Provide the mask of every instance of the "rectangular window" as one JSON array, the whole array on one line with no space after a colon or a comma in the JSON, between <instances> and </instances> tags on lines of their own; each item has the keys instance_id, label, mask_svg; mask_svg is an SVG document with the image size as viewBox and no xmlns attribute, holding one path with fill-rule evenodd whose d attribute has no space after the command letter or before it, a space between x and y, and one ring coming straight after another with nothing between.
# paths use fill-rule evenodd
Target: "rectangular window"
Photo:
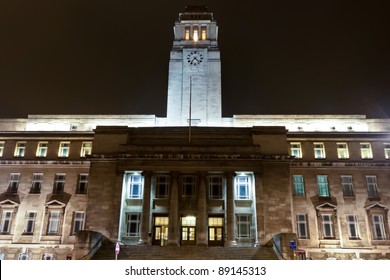
<instances>
[{"instance_id":1,"label":"rectangular window","mask_svg":"<svg viewBox=\"0 0 390 280\"><path fill-rule=\"evenodd\" d=\"M34 230L35 222L37 213L35 212L28 212L26 213L24 229L24 234L30 235L28 234L33 234Z\"/></svg>"},{"instance_id":2,"label":"rectangular window","mask_svg":"<svg viewBox=\"0 0 390 280\"><path fill-rule=\"evenodd\" d=\"M352 177L353 176L347 175L342 175L341 178L342 184L343 196L348 197L354 196L353 186Z\"/></svg>"},{"instance_id":3,"label":"rectangular window","mask_svg":"<svg viewBox=\"0 0 390 280\"><path fill-rule=\"evenodd\" d=\"M11 173L8 187L7 192L10 193L17 193L18 191L19 182L20 178L20 173Z\"/></svg>"},{"instance_id":4,"label":"rectangular window","mask_svg":"<svg viewBox=\"0 0 390 280\"><path fill-rule=\"evenodd\" d=\"M297 214L296 217L297 226L298 236L299 239L308 239L309 237L308 233L307 220L307 215L305 214Z\"/></svg>"},{"instance_id":5,"label":"rectangular window","mask_svg":"<svg viewBox=\"0 0 390 280\"><path fill-rule=\"evenodd\" d=\"M247 215L243 214L245 215L238 215L236 216L237 230L237 237L240 238L250 238L251 236L251 229L250 231L251 225L251 215Z\"/></svg>"},{"instance_id":6,"label":"rectangular window","mask_svg":"<svg viewBox=\"0 0 390 280\"><path fill-rule=\"evenodd\" d=\"M235 176L236 194L236 199L250 199L250 180L249 176L245 175Z\"/></svg>"},{"instance_id":7,"label":"rectangular window","mask_svg":"<svg viewBox=\"0 0 390 280\"><path fill-rule=\"evenodd\" d=\"M363 159L372 159L373 157L371 146L371 144L369 143L360 143L361 157Z\"/></svg>"},{"instance_id":8,"label":"rectangular window","mask_svg":"<svg viewBox=\"0 0 390 280\"><path fill-rule=\"evenodd\" d=\"M385 159L390 159L390 143L384 143L384 149ZM1 146L0 147L0 152L1 150ZM1 145L1 142L0 144Z\"/></svg>"},{"instance_id":9,"label":"rectangular window","mask_svg":"<svg viewBox=\"0 0 390 280\"><path fill-rule=\"evenodd\" d=\"M347 221L348 229L349 239L359 239L359 234L358 225L357 216L355 215L347 215Z\"/></svg>"},{"instance_id":10,"label":"rectangular window","mask_svg":"<svg viewBox=\"0 0 390 280\"><path fill-rule=\"evenodd\" d=\"M72 231L72 235L74 235L79 231L84 229L84 212L79 211L75 211L74 213L73 222Z\"/></svg>"},{"instance_id":11,"label":"rectangular window","mask_svg":"<svg viewBox=\"0 0 390 280\"><path fill-rule=\"evenodd\" d=\"M36 155L36 157L45 157L47 156L48 146L48 142L39 142L37 146Z\"/></svg>"},{"instance_id":12,"label":"rectangular window","mask_svg":"<svg viewBox=\"0 0 390 280\"><path fill-rule=\"evenodd\" d=\"M27 253L19 253L18 260L28 260L29 258Z\"/></svg>"},{"instance_id":13,"label":"rectangular window","mask_svg":"<svg viewBox=\"0 0 390 280\"><path fill-rule=\"evenodd\" d=\"M126 213L126 236L140 236L139 232L140 230L141 218L141 214L139 213Z\"/></svg>"},{"instance_id":14,"label":"rectangular window","mask_svg":"<svg viewBox=\"0 0 390 280\"><path fill-rule=\"evenodd\" d=\"M373 226L374 234L374 239L377 240L384 240L386 239L386 235L383 217L381 214L373 214L372 217Z\"/></svg>"},{"instance_id":15,"label":"rectangular window","mask_svg":"<svg viewBox=\"0 0 390 280\"><path fill-rule=\"evenodd\" d=\"M199 32L198 27L193 27L193 41L197 42L199 39Z\"/></svg>"},{"instance_id":16,"label":"rectangular window","mask_svg":"<svg viewBox=\"0 0 390 280\"><path fill-rule=\"evenodd\" d=\"M56 176L55 177L53 189L53 194L62 194L64 191L65 180L66 174L58 173L54 175Z\"/></svg>"},{"instance_id":17,"label":"rectangular window","mask_svg":"<svg viewBox=\"0 0 390 280\"><path fill-rule=\"evenodd\" d=\"M324 159L326 156L325 151L325 147L323 143L314 143L314 157L317 159Z\"/></svg>"},{"instance_id":18,"label":"rectangular window","mask_svg":"<svg viewBox=\"0 0 390 280\"><path fill-rule=\"evenodd\" d=\"M317 181L318 191L318 195L321 197L329 197L329 190L328 179L327 175L317 175Z\"/></svg>"},{"instance_id":19,"label":"rectangular window","mask_svg":"<svg viewBox=\"0 0 390 280\"><path fill-rule=\"evenodd\" d=\"M190 40L190 28L191 27L187 26L185 28L185 40Z\"/></svg>"},{"instance_id":20,"label":"rectangular window","mask_svg":"<svg viewBox=\"0 0 390 280\"><path fill-rule=\"evenodd\" d=\"M0 225L0 233L3 234L10 234L12 219L12 211L3 211L2 214Z\"/></svg>"},{"instance_id":21,"label":"rectangular window","mask_svg":"<svg viewBox=\"0 0 390 280\"><path fill-rule=\"evenodd\" d=\"M302 152L301 143L297 142L294 142L290 143L290 150L291 156L294 156L296 158L302 158Z\"/></svg>"},{"instance_id":22,"label":"rectangular window","mask_svg":"<svg viewBox=\"0 0 390 280\"><path fill-rule=\"evenodd\" d=\"M59 148L58 153L58 157L67 157L69 156L70 146L70 142L61 142Z\"/></svg>"},{"instance_id":23,"label":"rectangular window","mask_svg":"<svg viewBox=\"0 0 390 280\"><path fill-rule=\"evenodd\" d=\"M183 176L182 181L182 196L185 197L195 197L196 195L196 177L191 175L186 175L188 176Z\"/></svg>"},{"instance_id":24,"label":"rectangular window","mask_svg":"<svg viewBox=\"0 0 390 280\"><path fill-rule=\"evenodd\" d=\"M88 181L89 175L87 174L82 174L84 173L80 174L79 173L78 179L76 191L76 194L86 194L87 192Z\"/></svg>"},{"instance_id":25,"label":"rectangular window","mask_svg":"<svg viewBox=\"0 0 390 280\"><path fill-rule=\"evenodd\" d=\"M368 195L369 198L380 198L377 186L377 181L376 176L366 176L366 180Z\"/></svg>"},{"instance_id":26,"label":"rectangular window","mask_svg":"<svg viewBox=\"0 0 390 280\"><path fill-rule=\"evenodd\" d=\"M54 260L54 257L52 253L44 253L42 256L42 260Z\"/></svg>"},{"instance_id":27,"label":"rectangular window","mask_svg":"<svg viewBox=\"0 0 390 280\"><path fill-rule=\"evenodd\" d=\"M293 175L294 194L296 196L305 196L304 178L302 175Z\"/></svg>"},{"instance_id":28,"label":"rectangular window","mask_svg":"<svg viewBox=\"0 0 390 280\"><path fill-rule=\"evenodd\" d=\"M0 157L4 156L3 155L5 142L4 141L0 141Z\"/></svg>"},{"instance_id":29,"label":"rectangular window","mask_svg":"<svg viewBox=\"0 0 390 280\"><path fill-rule=\"evenodd\" d=\"M17 157L23 157L25 156L26 146L26 142L17 142L15 147L14 156Z\"/></svg>"},{"instance_id":30,"label":"rectangular window","mask_svg":"<svg viewBox=\"0 0 390 280\"><path fill-rule=\"evenodd\" d=\"M92 151L92 142L83 142L82 145L80 155L81 157L85 157L89 155L91 155Z\"/></svg>"},{"instance_id":31,"label":"rectangular window","mask_svg":"<svg viewBox=\"0 0 390 280\"><path fill-rule=\"evenodd\" d=\"M141 175L137 174L133 174L129 177L128 188L128 198L131 199L141 199L143 196L143 178Z\"/></svg>"},{"instance_id":32,"label":"rectangular window","mask_svg":"<svg viewBox=\"0 0 390 280\"><path fill-rule=\"evenodd\" d=\"M203 40L207 40L207 31L206 33L207 30L205 26L202 26L201 29L201 39Z\"/></svg>"},{"instance_id":33,"label":"rectangular window","mask_svg":"<svg viewBox=\"0 0 390 280\"><path fill-rule=\"evenodd\" d=\"M31 188L30 193L35 194L39 194L41 192L41 188L43 179L43 174L41 173L34 173L33 175L32 184Z\"/></svg>"},{"instance_id":34,"label":"rectangular window","mask_svg":"<svg viewBox=\"0 0 390 280\"><path fill-rule=\"evenodd\" d=\"M209 184L209 198L212 199L222 199L223 197L223 177L221 176L211 176L208 178Z\"/></svg>"},{"instance_id":35,"label":"rectangular window","mask_svg":"<svg viewBox=\"0 0 390 280\"><path fill-rule=\"evenodd\" d=\"M48 226L47 230L47 234L50 235L57 235L59 232L60 215L60 211L50 211L49 214Z\"/></svg>"},{"instance_id":36,"label":"rectangular window","mask_svg":"<svg viewBox=\"0 0 390 280\"><path fill-rule=\"evenodd\" d=\"M333 226L332 215L330 214L321 214L322 222L323 236L325 239L328 238L333 238L334 236L333 230Z\"/></svg>"},{"instance_id":37,"label":"rectangular window","mask_svg":"<svg viewBox=\"0 0 390 280\"><path fill-rule=\"evenodd\" d=\"M337 150L338 158L341 159L348 159L349 157L349 153L347 143L337 143Z\"/></svg>"},{"instance_id":38,"label":"rectangular window","mask_svg":"<svg viewBox=\"0 0 390 280\"><path fill-rule=\"evenodd\" d=\"M167 175L157 175L156 180L156 195L155 193L156 198L164 198L162 199L168 198L169 192L170 177Z\"/></svg>"}]
</instances>

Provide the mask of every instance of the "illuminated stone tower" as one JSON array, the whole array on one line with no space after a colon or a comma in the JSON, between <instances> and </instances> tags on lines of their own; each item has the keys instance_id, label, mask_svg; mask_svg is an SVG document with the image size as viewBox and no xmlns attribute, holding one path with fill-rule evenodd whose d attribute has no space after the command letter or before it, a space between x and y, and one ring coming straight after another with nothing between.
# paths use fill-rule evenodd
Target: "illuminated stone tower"
<instances>
[{"instance_id":1,"label":"illuminated stone tower","mask_svg":"<svg viewBox=\"0 0 390 280\"><path fill-rule=\"evenodd\" d=\"M187 6L184 13L179 13L179 18L174 27L174 40L172 50L170 54L168 86L167 119L168 125L177 126L197 125L200 126L216 126L221 124L222 113L221 98L221 68L220 53L217 42L218 28L212 13L208 12L206 6Z\"/></svg>"}]
</instances>

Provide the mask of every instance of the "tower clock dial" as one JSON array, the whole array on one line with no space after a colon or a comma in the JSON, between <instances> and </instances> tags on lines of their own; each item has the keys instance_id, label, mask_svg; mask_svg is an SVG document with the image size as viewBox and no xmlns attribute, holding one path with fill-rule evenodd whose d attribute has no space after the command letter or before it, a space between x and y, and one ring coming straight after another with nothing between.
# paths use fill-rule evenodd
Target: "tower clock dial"
<instances>
[{"instance_id":1,"label":"tower clock dial","mask_svg":"<svg viewBox=\"0 0 390 280\"><path fill-rule=\"evenodd\" d=\"M202 53L201 53L197 51L191 51L187 56L187 62L191 65L196 66L203 62L203 57Z\"/></svg>"}]
</instances>

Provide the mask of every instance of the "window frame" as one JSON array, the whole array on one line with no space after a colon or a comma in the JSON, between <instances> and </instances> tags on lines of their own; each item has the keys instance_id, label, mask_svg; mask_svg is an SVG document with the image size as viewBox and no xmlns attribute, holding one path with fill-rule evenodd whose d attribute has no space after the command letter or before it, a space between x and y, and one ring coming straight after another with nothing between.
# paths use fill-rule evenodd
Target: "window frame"
<instances>
[{"instance_id":1,"label":"window frame","mask_svg":"<svg viewBox=\"0 0 390 280\"><path fill-rule=\"evenodd\" d=\"M360 143L360 150L361 158L364 159L373 159L372 147L371 143Z\"/></svg>"},{"instance_id":2,"label":"window frame","mask_svg":"<svg viewBox=\"0 0 390 280\"><path fill-rule=\"evenodd\" d=\"M49 235L56 236L60 235L60 229L61 215L61 211L59 210L49 210L48 217L47 229L46 234Z\"/></svg>"},{"instance_id":3,"label":"window frame","mask_svg":"<svg viewBox=\"0 0 390 280\"><path fill-rule=\"evenodd\" d=\"M87 156L92 154L92 146L93 142L91 141L83 141L82 144L80 151L80 157L85 158Z\"/></svg>"},{"instance_id":4,"label":"window frame","mask_svg":"<svg viewBox=\"0 0 390 280\"><path fill-rule=\"evenodd\" d=\"M43 158L47 156L48 148L48 141L40 141L39 143L38 141L36 153L36 157Z\"/></svg>"},{"instance_id":5,"label":"window frame","mask_svg":"<svg viewBox=\"0 0 390 280\"><path fill-rule=\"evenodd\" d=\"M73 215L73 219L71 235L76 235L77 232L83 230L84 230L85 222L85 212L83 211L74 211ZM79 216L77 215L81 215L81 217Z\"/></svg>"},{"instance_id":6,"label":"window frame","mask_svg":"<svg viewBox=\"0 0 390 280\"><path fill-rule=\"evenodd\" d=\"M302 147L301 142L290 142L290 152L291 156L294 156L296 158L302 158Z\"/></svg>"},{"instance_id":7,"label":"window frame","mask_svg":"<svg viewBox=\"0 0 390 280\"><path fill-rule=\"evenodd\" d=\"M7 191L7 193L17 193L18 191L19 185L20 183L21 173L10 173L10 177L8 186Z\"/></svg>"},{"instance_id":8,"label":"window frame","mask_svg":"<svg viewBox=\"0 0 390 280\"><path fill-rule=\"evenodd\" d=\"M325 144L322 142L314 142L313 144L314 158L317 159L325 159L326 157Z\"/></svg>"},{"instance_id":9,"label":"window frame","mask_svg":"<svg viewBox=\"0 0 390 280\"><path fill-rule=\"evenodd\" d=\"M14 156L14 157L18 158L22 158L25 157L27 142L25 141L17 141L15 145Z\"/></svg>"},{"instance_id":10,"label":"window frame","mask_svg":"<svg viewBox=\"0 0 390 280\"><path fill-rule=\"evenodd\" d=\"M170 177L171 176L163 174L160 174L156 175L155 198L162 199L167 199L169 196Z\"/></svg>"},{"instance_id":11,"label":"window frame","mask_svg":"<svg viewBox=\"0 0 390 280\"><path fill-rule=\"evenodd\" d=\"M297 232L298 239L309 239L308 225L307 218L307 214L296 214L296 218ZM302 231L303 228L304 234Z\"/></svg>"},{"instance_id":12,"label":"window frame","mask_svg":"<svg viewBox=\"0 0 390 280\"><path fill-rule=\"evenodd\" d=\"M0 230L0 234L4 234L8 235L11 234L11 228L13 220L14 212L13 210L9 210L3 209L5 210L1 211Z\"/></svg>"},{"instance_id":13,"label":"window frame","mask_svg":"<svg viewBox=\"0 0 390 280\"><path fill-rule=\"evenodd\" d=\"M182 178L182 197L187 198L194 198L196 197L196 193L197 177L194 175L183 175Z\"/></svg>"},{"instance_id":14,"label":"window frame","mask_svg":"<svg viewBox=\"0 0 390 280\"><path fill-rule=\"evenodd\" d=\"M236 217L237 237L237 238L242 239L252 238L251 226L252 222L252 215L250 214L237 214Z\"/></svg>"},{"instance_id":15,"label":"window frame","mask_svg":"<svg viewBox=\"0 0 390 280\"><path fill-rule=\"evenodd\" d=\"M354 197L355 195L353 185L353 179L351 175L341 175L341 180L343 195L345 197Z\"/></svg>"},{"instance_id":16,"label":"window frame","mask_svg":"<svg viewBox=\"0 0 390 280\"><path fill-rule=\"evenodd\" d=\"M54 179L53 189L52 193L55 194L63 194L65 189L66 175L66 173L56 173Z\"/></svg>"},{"instance_id":17,"label":"window frame","mask_svg":"<svg viewBox=\"0 0 390 280\"><path fill-rule=\"evenodd\" d=\"M360 234L358 220L357 215L353 214L347 214L346 217L348 231L348 235L350 240L355 240L360 239Z\"/></svg>"},{"instance_id":18,"label":"window frame","mask_svg":"<svg viewBox=\"0 0 390 280\"><path fill-rule=\"evenodd\" d=\"M373 175L366 175L365 178L366 178L367 194L369 199L376 199L380 198L380 194L378 189L377 176ZM373 179L371 182L370 179Z\"/></svg>"},{"instance_id":19,"label":"window frame","mask_svg":"<svg viewBox=\"0 0 390 280\"><path fill-rule=\"evenodd\" d=\"M224 179L222 175L212 175L208 176L208 183L209 195L209 199L223 199L224 195L223 191Z\"/></svg>"},{"instance_id":20,"label":"window frame","mask_svg":"<svg viewBox=\"0 0 390 280\"><path fill-rule=\"evenodd\" d=\"M76 191L76 194L87 194L88 189L88 185L89 175L88 173L79 173L78 176Z\"/></svg>"},{"instance_id":21,"label":"window frame","mask_svg":"<svg viewBox=\"0 0 390 280\"><path fill-rule=\"evenodd\" d=\"M126 222L126 229L125 236L130 237L138 237L140 236L141 218L141 213L131 212L127 212L125 216Z\"/></svg>"},{"instance_id":22,"label":"window frame","mask_svg":"<svg viewBox=\"0 0 390 280\"><path fill-rule=\"evenodd\" d=\"M390 143L384 143L384 153L385 159L390 159Z\"/></svg>"},{"instance_id":23,"label":"window frame","mask_svg":"<svg viewBox=\"0 0 390 280\"><path fill-rule=\"evenodd\" d=\"M144 178L141 174L135 173L131 174L130 173L128 177L127 188L127 198L130 199L141 199L143 198Z\"/></svg>"},{"instance_id":24,"label":"window frame","mask_svg":"<svg viewBox=\"0 0 390 280\"><path fill-rule=\"evenodd\" d=\"M294 196L306 196L305 189L304 176L302 175L293 175L293 186ZM296 181L299 177L301 180Z\"/></svg>"},{"instance_id":25,"label":"window frame","mask_svg":"<svg viewBox=\"0 0 390 280\"><path fill-rule=\"evenodd\" d=\"M244 174L246 175L239 175L235 176L235 181L234 179L235 187L235 198L238 200L250 200L251 198L251 180L250 175ZM241 179L245 179L245 182L240 180Z\"/></svg>"},{"instance_id":26,"label":"window frame","mask_svg":"<svg viewBox=\"0 0 390 280\"><path fill-rule=\"evenodd\" d=\"M323 239L334 239L335 237L333 215L328 213L321 213L321 217L322 231ZM324 219L325 217L329 220ZM329 235L328 233L329 230Z\"/></svg>"},{"instance_id":27,"label":"window frame","mask_svg":"<svg viewBox=\"0 0 390 280\"><path fill-rule=\"evenodd\" d=\"M37 213L36 211L27 211L26 213L24 227L23 234L26 235L32 235L34 232L35 225L36 221Z\"/></svg>"},{"instance_id":28,"label":"window frame","mask_svg":"<svg viewBox=\"0 0 390 280\"><path fill-rule=\"evenodd\" d=\"M62 158L66 158L69 157L70 153L70 141L61 141L59 145L58 152L58 157Z\"/></svg>"},{"instance_id":29,"label":"window frame","mask_svg":"<svg viewBox=\"0 0 390 280\"><path fill-rule=\"evenodd\" d=\"M349 153L348 144L345 142L339 142L341 143L336 143L337 147L337 153L338 159L349 159Z\"/></svg>"},{"instance_id":30,"label":"window frame","mask_svg":"<svg viewBox=\"0 0 390 280\"><path fill-rule=\"evenodd\" d=\"M317 186L318 196L321 197L330 197L330 193L329 184L328 175L317 175ZM319 180L322 178L325 179L323 182Z\"/></svg>"},{"instance_id":31,"label":"window frame","mask_svg":"<svg viewBox=\"0 0 390 280\"><path fill-rule=\"evenodd\" d=\"M5 145L5 141L0 141L0 157L2 157L4 153Z\"/></svg>"},{"instance_id":32,"label":"window frame","mask_svg":"<svg viewBox=\"0 0 390 280\"><path fill-rule=\"evenodd\" d=\"M31 188L29 193L32 194L40 194L41 192L42 185L43 181L43 173L33 173Z\"/></svg>"}]
</instances>

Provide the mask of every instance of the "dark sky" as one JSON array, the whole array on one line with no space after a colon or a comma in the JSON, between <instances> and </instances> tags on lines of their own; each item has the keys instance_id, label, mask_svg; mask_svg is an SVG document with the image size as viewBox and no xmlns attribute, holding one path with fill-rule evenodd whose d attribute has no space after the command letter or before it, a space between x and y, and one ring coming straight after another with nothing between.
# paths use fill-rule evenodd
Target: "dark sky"
<instances>
[{"instance_id":1,"label":"dark sky","mask_svg":"<svg viewBox=\"0 0 390 280\"><path fill-rule=\"evenodd\" d=\"M219 46L221 51L222 71L223 116L236 114L365 114L369 117L390 117L390 12L388 0L346 1L339 0L281 1L242 0L238 1L198 1L160 0L145 1L119 0L33 0L0 0L0 117L25 117L29 114L154 114L165 117L166 107L169 52L172 46L174 24L179 12L183 12L185 5L206 4L216 19L219 27Z\"/></svg>"}]
</instances>

